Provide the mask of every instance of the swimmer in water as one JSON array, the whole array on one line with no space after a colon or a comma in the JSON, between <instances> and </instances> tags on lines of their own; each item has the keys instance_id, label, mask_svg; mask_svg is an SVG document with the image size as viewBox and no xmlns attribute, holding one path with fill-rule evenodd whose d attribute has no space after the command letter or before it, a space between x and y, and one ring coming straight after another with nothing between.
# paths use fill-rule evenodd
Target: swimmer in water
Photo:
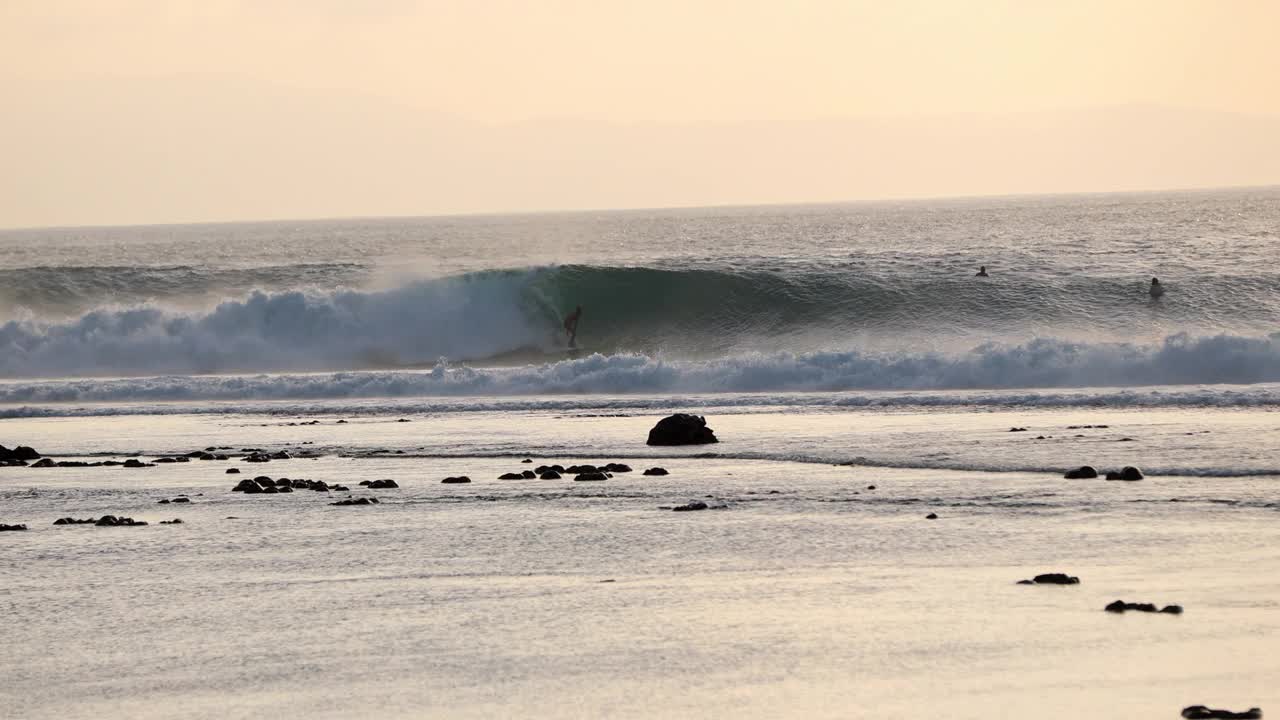
<instances>
[{"instance_id":1,"label":"swimmer in water","mask_svg":"<svg viewBox=\"0 0 1280 720\"><path fill-rule=\"evenodd\" d=\"M975 275L977 277L990 277L984 264Z\"/></svg>"},{"instance_id":2,"label":"swimmer in water","mask_svg":"<svg viewBox=\"0 0 1280 720\"><path fill-rule=\"evenodd\" d=\"M565 317L563 324L564 329L569 336L568 343L570 348L576 347L576 336L580 317L582 313L582 308L579 304L572 313Z\"/></svg>"},{"instance_id":3,"label":"swimmer in water","mask_svg":"<svg viewBox=\"0 0 1280 720\"><path fill-rule=\"evenodd\" d=\"M1152 278L1149 293L1152 298L1160 298L1164 293L1164 289L1157 278Z\"/></svg>"}]
</instances>

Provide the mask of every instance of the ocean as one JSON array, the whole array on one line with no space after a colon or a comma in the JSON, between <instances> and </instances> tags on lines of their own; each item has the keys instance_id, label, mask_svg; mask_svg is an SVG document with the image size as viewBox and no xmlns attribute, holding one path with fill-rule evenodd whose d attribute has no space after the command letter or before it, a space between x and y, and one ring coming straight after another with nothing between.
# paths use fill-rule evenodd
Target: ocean
<instances>
[{"instance_id":1,"label":"ocean","mask_svg":"<svg viewBox=\"0 0 1280 720\"><path fill-rule=\"evenodd\" d=\"M0 521L29 529L0 535L0 604L7 627L0 667L0 708L13 717L169 717L477 717L1173 717L1183 705L1277 706L1280 543L1280 188L927 201L0 231L0 442L89 467L0 467ZM650 426L677 411L704 415L720 443L676 448L645 445ZM346 493L241 494L230 488L254 475L322 480L380 504L333 507ZM629 463L605 482L496 479L538 464ZM1079 465L1142 468L1142 482L1063 479ZM1116 598L1184 605L1181 616L1102 612ZM95 463L172 457L211 447L229 458L126 468ZM54 519L112 514L149 521L146 527L53 526ZM1015 581L1053 570L1081 576L1079 587L1020 587ZM582 306L577 348L569 348L560 322ZM257 465L242 462L252 448L293 456ZM358 482L392 477L399 489L367 491ZM675 514L668 508L698 500L710 510Z\"/></svg>"}]
</instances>

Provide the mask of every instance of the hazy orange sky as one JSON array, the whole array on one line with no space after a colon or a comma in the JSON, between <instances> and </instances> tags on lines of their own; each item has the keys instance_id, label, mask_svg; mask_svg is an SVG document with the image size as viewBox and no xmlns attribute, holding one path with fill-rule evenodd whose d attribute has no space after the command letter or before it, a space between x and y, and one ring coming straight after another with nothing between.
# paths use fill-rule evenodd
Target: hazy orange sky
<instances>
[{"instance_id":1,"label":"hazy orange sky","mask_svg":"<svg viewBox=\"0 0 1280 720\"><path fill-rule=\"evenodd\" d=\"M1280 3L1263 1L918 2L431 2L408 0L109 1L7 0L0 4L0 148L7 168L0 183L0 226L177 221L834 200L902 196L1155 188L1280 182Z\"/></svg>"}]
</instances>

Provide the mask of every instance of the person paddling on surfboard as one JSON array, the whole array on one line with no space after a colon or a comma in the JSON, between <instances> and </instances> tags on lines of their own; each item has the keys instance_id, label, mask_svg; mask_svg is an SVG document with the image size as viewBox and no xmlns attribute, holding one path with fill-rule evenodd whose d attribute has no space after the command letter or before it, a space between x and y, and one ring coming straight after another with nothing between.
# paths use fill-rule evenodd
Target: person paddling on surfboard
<instances>
[{"instance_id":1,"label":"person paddling on surfboard","mask_svg":"<svg viewBox=\"0 0 1280 720\"><path fill-rule=\"evenodd\" d=\"M582 308L579 304L572 313L565 317L563 324L564 329L569 334L568 344L570 348L576 347L576 336L580 317L582 313Z\"/></svg>"}]
</instances>

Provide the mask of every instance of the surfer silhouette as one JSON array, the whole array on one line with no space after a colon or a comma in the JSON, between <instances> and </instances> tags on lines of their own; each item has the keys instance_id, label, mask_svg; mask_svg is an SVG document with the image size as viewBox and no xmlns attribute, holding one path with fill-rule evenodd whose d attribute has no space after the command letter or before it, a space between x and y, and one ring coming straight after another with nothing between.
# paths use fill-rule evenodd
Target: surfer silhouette
<instances>
[{"instance_id":1,"label":"surfer silhouette","mask_svg":"<svg viewBox=\"0 0 1280 720\"><path fill-rule=\"evenodd\" d=\"M1164 289L1157 278L1152 278L1149 293L1152 298L1160 298L1164 293Z\"/></svg>"},{"instance_id":2,"label":"surfer silhouette","mask_svg":"<svg viewBox=\"0 0 1280 720\"><path fill-rule=\"evenodd\" d=\"M983 265L975 275L977 277L989 277L985 265Z\"/></svg>"},{"instance_id":3,"label":"surfer silhouette","mask_svg":"<svg viewBox=\"0 0 1280 720\"><path fill-rule=\"evenodd\" d=\"M569 337L568 344L570 348L576 347L576 338L579 322L582 312L582 308L579 304L572 313L565 317L563 324L565 330Z\"/></svg>"}]
</instances>

